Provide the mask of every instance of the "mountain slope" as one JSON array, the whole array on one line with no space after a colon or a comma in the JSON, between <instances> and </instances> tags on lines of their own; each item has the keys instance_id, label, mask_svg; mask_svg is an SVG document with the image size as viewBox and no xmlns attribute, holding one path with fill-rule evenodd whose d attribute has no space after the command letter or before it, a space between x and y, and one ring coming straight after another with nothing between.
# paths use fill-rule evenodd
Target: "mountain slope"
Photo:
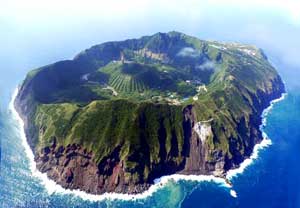
<instances>
[{"instance_id":1,"label":"mountain slope","mask_svg":"<svg viewBox=\"0 0 300 208\"><path fill-rule=\"evenodd\" d=\"M261 123L260 115L272 99L278 98L284 90L283 84L275 69L270 65L264 53L256 47L234 43L222 43L205 41L177 32L159 33L150 36L117 42L109 42L94 46L82 52L72 60L58 62L30 72L23 83L16 100L16 107L25 122L25 128L28 141L35 154L38 167L42 172L47 172L48 176L67 188L76 188L93 193L113 192L132 193L141 192L150 186L155 178L171 173L194 174L212 174L223 178L229 169L236 167L252 153L254 145L262 140L262 136L259 127Z\"/></svg>"}]
</instances>

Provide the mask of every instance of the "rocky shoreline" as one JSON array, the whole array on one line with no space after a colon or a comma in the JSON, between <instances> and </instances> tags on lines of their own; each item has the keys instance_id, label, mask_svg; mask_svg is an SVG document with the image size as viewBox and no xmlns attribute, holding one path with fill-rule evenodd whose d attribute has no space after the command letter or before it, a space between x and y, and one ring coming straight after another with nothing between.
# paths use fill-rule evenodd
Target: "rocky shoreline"
<instances>
[{"instance_id":1,"label":"rocky shoreline","mask_svg":"<svg viewBox=\"0 0 300 208\"><path fill-rule=\"evenodd\" d=\"M97 165L94 161L94 154L77 144L70 144L66 147L56 144L56 140L54 137L52 145L44 148L39 152L35 150L34 153L37 169L43 173L47 173L47 176L63 187L69 189L77 189L94 194L102 194L107 192L133 194L143 193L154 183L152 182L137 184L130 183L130 180L126 180L123 162L118 158L114 158L113 154L107 157L106 163ZM186 159L180 169L174 170L171 169L167 171L171 174L196 175L212 175L225 179L227 170L238 168L240 163L249 158L255 145L261 142L262 138L259 128L261 124L261 118L252 118L257 122L253 122L252 127L256 129L257 133L256 137L253 137L253 144L246 155L236 155L235 161L227 160L219 151L214 154L217 162L213 164L207 163L205 160L209 151L208 147L202 144L198 134L193 130L196 123L191 106L185 108L184 113L186 123L185 130L189 139L189 145ZM15 102L15 108L20 115L24 122L25 126L26 137L30 138L30 131L28 122L29 116L25 116L30 112L30 108L18 96ZM259 108L258 114L261 115L263 111L269 104L273 100L279 98L284 91L284 86L279 83L278 89L268 95L264 95L264 102ZM27 140L33 150L34 148L29 138Z\"/></svg>"},{"instance_id":2,"label":"rocky shoreline","mask_svg":"<svg viewBox=\"0 0 300 208\"><path fill-rule=\"evenodd\" d=\"M173 174L215 176L224 178L229 170L239 167L242 162L251 156L254 146L262 141L263 137L260 129L261 115L273 99L279 98L285 90L282 80L261 49L251 45L212 42L202 40L174 31L167 33L160 33L135 39L102 43L85 50L71 60L60 61L37 69L29 73L20 88L14 104L17 111L23 120L27 141L34 154L37 168L64 188L83 191L94 194L101 194L107 192L135 194L146 190L153 184L155 179ZM111 85L119 94L114 93L106 87ZM206 85L206 90L199 90L199 86ZM183 100L175 105L170 101ZM204 68L208 63L214 63L208 68ZM193 53L183 55L186 50Z\"/></svg>"}]
</instances>

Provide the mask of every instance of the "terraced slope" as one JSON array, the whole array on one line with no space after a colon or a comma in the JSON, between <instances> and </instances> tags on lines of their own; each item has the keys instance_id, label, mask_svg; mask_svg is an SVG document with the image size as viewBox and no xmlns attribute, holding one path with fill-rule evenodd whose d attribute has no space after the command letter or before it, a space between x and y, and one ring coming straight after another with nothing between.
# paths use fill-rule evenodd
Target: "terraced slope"
<instances>
[{"instance_id":1,"label":"terraced slope","mask_svg":"<svg viewBox=\"0 0 300 208\"><path fill-rule=\"evenodd\" d=\"M281 79L262 51L254 46L204 41L178 32L169 32L125 41L104 43L83 51L72 60L59 62L40 68L29 73L21 87L15 105L25 122L27 139L35 153L38 168L64 187L80 189L92 193L114 192L135 193L145 190L152 184L154 179L163 175L175 173L190 174L212 174L223 178L229 169L236 167L246 158L250 156L255 144L261 141L262 137L259 127L261 123L260 115L271 100L280 96L284 89Z\"/></svg>"},{"instance_id":2,"label":"terraced slope","mask_svg":"<svg viewBox=\"0 0 300 208\"><path fill-rule=\"evenodd\" d=\"M158 70L154 67L147 65L135 63L130 63L122 64L110 64L102 68L101 67L101 72L109 74L109 85L113 87L118 91L123 92L142 92L149 89L154 89L159 87L162 83L162 79L160 79L160 75Z\"/></svg>"}]
</instances>

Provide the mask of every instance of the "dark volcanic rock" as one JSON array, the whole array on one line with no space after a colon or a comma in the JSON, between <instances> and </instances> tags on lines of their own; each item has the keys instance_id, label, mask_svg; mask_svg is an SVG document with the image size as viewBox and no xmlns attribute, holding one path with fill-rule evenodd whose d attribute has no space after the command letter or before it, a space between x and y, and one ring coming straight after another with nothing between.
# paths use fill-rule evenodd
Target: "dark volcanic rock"
<instances>
[{"instance_id":1,"label":"dark volcanic rock","mask_svg":"<svg viewBox=\"0 0 300 208\"><path fill-rule=\"evenodd\" d=\"M259 128L261 121L260 115L273 99L279 98L285 90L281 78L269 64L264 56L259 55L258 50L252 48L257 54L253 57L243 51L243 47L228 44L230 48L226 52L212 47L210 42L198 41L197 47L201 45L201 56L191 57L186 59L178 55L183 47L191 48L195 39L185 40L189 37L176 33L164 34L160 33L154 36L120 42L112 42L93 47L80 54L73 60L59 62L40 69L29 75L20 88L15 101L15 107L23 120L27 140L34 153L38 169L65 188L78 189L95 194L107 192L128 193L139 193L149 188L155 178L174 173L215 175L223 178L229 169L238 167L253 151L253 147L263 139ZM111 62L116 64L122 51L129 51L128 56L142 55L141 60L152 61L156 65L168 63L178 70L173 73L161 72L158 77L157 72L143 75L150 87L156 86L152 81L164 77L163 81L158 83L158 91L162 84L170 91L178 85L190 86L185 74L181 74L184 70L196 72L205 60L213 61L217 64L222 63L227 66L214 76L213 87L218 90L207 93L212 97L189 101L183 104L156 101L142 100L128 101L127 97L121 99L101 100L106 98L96 96L80 78L87 73L96 73L95 78L102 75L98 69ZM68 112L56 112L56 122L49 114L36 115L39 105L46 104L64 105L62 103L75 104L78 109L72 113L72 117L64 118ZM58 129L50 134L46 133L51 122ZM255 71L247 64L240 63L244 59L256 66ZM173 83L172 80L183 75L179 83ZM88 112L90 104L94 104L94 111ZM253 75L256 79L251 81L247 74ZM136 63L139 70L145 63ZM99 104L98 100L105 101L105 107ZM233 63L232 59L236 59L242 66ZM65 92L63 100L57 94ZM43 122L46 117L50 117L50 122ZM153 72L151 67L144 70L148 72ZM69 93L70 88L79 91ZM75 125L76 120L82 126ZM90 115L93 119L85 120ZM78 129L80 130L78 134L73 133ZM171 80L166 78L172 74ZM204 84L197 80L197 84ZM208 85L208 81L202 80Z\"/></svg>"},{"instance_id":2,"label":"dark volcanic rock","mask_svg":"<svg viewBox=\"0 0 300 208\"><path fill-rule=\"evenodd\" d=\"M65 148L66 152L70 152L67 155L61 154L64 147L60 146L60 147L49 152L47 156L38 154L36 157L37 166L42 172L46 172L49 177L66 188L75 189L79 188L90 193L98 194L106 192L133 193L138 193L147 189L151 184L129 184L125 182L124 169L123 162L113 158L108 158L104 164L97 165L93 160L93 156L85 150L79 145L74 145Z\"/></svg>"}]
</instances>

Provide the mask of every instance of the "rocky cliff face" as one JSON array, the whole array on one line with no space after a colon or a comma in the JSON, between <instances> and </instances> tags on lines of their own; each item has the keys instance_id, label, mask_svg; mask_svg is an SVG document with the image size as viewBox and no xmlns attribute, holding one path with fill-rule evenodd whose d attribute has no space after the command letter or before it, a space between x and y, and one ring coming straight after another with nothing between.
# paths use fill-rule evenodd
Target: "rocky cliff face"
<instances>
[{"instance_id":1,"label":"rocky cliff face","mask_svg":"<svg viewBox=\"0 0 300 208\"><path fill-rule=\"evenodd\" d=\"M199 127L199 123L197 123L196 118L195 112L193 110L193 106L187 106L184 110L184 120L183 127L185 131L185 137L188 142L185 149L186 151L186 157L185 162L184 169L180 171L180 173L187 174L194 174L198 175L203 174L209 174L211 170L206 167L206 160L208 148L203 139L198 133Z\"/></svg>"},{"instance_id":2,"label":"rocky cliff face","mask_svg":"<svg viewBox=\"0 0 300 208\"><path fill-rule=\"evenodd\" d=\"M284 91L284 86L278 74L268 63L265 56L261 56L257 50L253 48L253 54L241 54L245 48L234 45L226 45L229 49L215 49L215 43L196 42L195 47L201 45L197 50L192 48L194 39L174 33L170 35L160 34L153 37L145 37L139 40L109 43L92 48L77 56L74 61L64 61L42 68L29 75L20 88L14 105L24 121L27 140L33 150L38 169L65 188L78 189L95 194L107 192L130 193L139 193L149 188L155 178L174 173L184 174L225 176L228 170L239 166L242 161L251 155L254 145L262 141L262 135L259 129L262 111L268 106L271 100L279 98ZM163 66L161 74L155 77L167 76L178 67L172 78L181 79L180 86L190 87L192 82L196 85L203 84L198 80L185 80L187 76L182 71L183 65L187 71L196 69L202 61L208 59L215 64L222 64L221 69L216 71L204 91L195 95L196 100L182 101L176 105L159 101L139 100L140 97L122 97L105 101L104 96L96 96L93 91L102 90L102 85L86 90L87 83L81 79L82 75L93 71L119 57L120 50L125 50L127 57L133 56L132 61L146 60L147 63L155 60L155 64L168 62L174 66ZM147 76L154 75L148 73L140 79L148 83ZM122 85L128 77L128 74L117 74L123 77ZM183 52L187 52L191 55L187 59L183 58ZM161 82L168 86L170 79L165 79ZM141 89L134 83L134 93ZM149 67L143 70L160 70ZM172 99L169 91L166 99ZM124 85L124 94L129 85ZM93 82L90 86L94 87L98 84ZM191 69L191 63L195 65L195 69ZM106 68L107 72L115 68ZM59 97L63 92L64 98ZM144 63L136 65L142 67ZM96 76L103 76L102 72Z\"/></svg>"},{"instance_id":3,"label":"rocky cliff face","mask_svg":"<svg viewBox=\"0 0 300 208\"><path fill-rule=\"evenodd\" d=\"M49 178L53 179L59 184L66 188L83 190L89 193L100 194L105 192L128 193L134 194L135 193L139 193L147 189L151 185L146 183L136 184L130 183L126 177L123 163L117 156L116 152L111 155L108 155L104 162L98 164L93 160L94 156L92 152L89 152L78 144L73 144L66 147L60 146L56 146L55 139L54 140L52 146L44 148L41 152L37 153L35 159L37 163L37 168L42 172L46 172ZM115 150L117 151L121 148Z\"/></svg>"},{"instance_id":4,"label":"rocky cliff face","mask_svg":"<svg viewBox=\"0 0 300 208\"><path fill-rule=\"evenodd\" d=\"M124 161L121 161L118 155L121 147L118 147L100 163L95 162L93 152L89 151L78 144L72 144L65 147L56 145L56 140L54 137L52 145L44 148L39 152L35 152L35 159L37 163L37 168L42 172L46 172L49 178L53 179L59 184L66 188L83 190L89 193L100 194L105 192L128 193L130 194L139 193L147 190L152 183L154 178L161 176L157 173L147 181L137 181L133 182L131 177L126 170L124 166ZM239 133L243 135L243 129L246 126L251 129L251 134L249 140L251 143L247 147L244 155L234 149L236 144L232 143L231 146L233 156L230 160L223 151L211 149L205 141L208 137L215 137L211 127L213 119L206 121L197 121L193 105L186 106L182 111L183 118L184 140L185 142L183 151L184 160L180 165L176 166L167 165L163 166L165 173L171 174L173 173L201 175L213 175L221 177L225 176L227 170L238 167L243 160L249 157L253 150L254 145L260 142L262 137L259 127L261 120L259 117L263 109L267 107L272 99L279 98L284 90L282 82L274 83L274 89L268 94L260 93L261 103L253 97L257 112L251 116L250 123L246 124L243 119L237 124L239 127ZM26 114L31 111L22 101L19 96L16 102L17 110L22 114L25 121L29 118ZM26 124L27 135L30 139L31 132ZM213 159L207 159L212 154Z\"/></svg>"},{"instance_id":5,"label":"rocky cliff face","mask_svg":"<svg viewBox=\"0 0 300 208\"><path fill-rule=\"evenodd\" d=\"M241 153L237 147L238 144L229 138L229 145L232 156L230 159L227 153L217 149L211 149L205 141L208 137L216 137L212 131L213 119L206 121L197 121L193 106L187 106L184 110L184 124L185 134L189 142L186 149L188 152L185 159L185 164L183 170L180 170L179 173L186 174L202 175L207 175L209 174L225 178L227 170L239 167L240 163L242 162L252 154L253 149L256 144L260 143L263 138L259 127L262 121L260 116L265 108L267 108L271 101L280 97L285 90L285 88L279 76L272 82L273 84L271 90L266 93L260 91L258 97L252 95L253 103L253 112L250 116L250 120L247 124L243 116L240 121L236 121L237 133L243 136L243 139L248 142L244 144L244 154ZM251 132L248 134L245 132L247 131ZM212 156L212 158L208 158Z\"/></svg>"}]
</instances>

